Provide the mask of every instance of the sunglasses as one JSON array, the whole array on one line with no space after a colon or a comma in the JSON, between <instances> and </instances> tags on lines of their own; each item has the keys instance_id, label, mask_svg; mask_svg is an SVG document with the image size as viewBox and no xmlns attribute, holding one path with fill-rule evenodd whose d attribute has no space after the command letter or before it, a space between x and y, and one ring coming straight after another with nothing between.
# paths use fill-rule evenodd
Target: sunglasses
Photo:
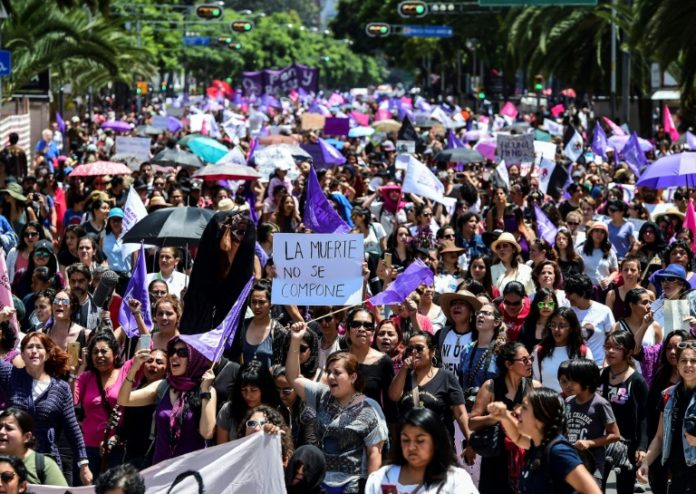
<instances>
[{"instance_id":1,"label":"sunglasses","mask_svg":"<svg viewBox=\"0 0 696 494\"><path fill-rule=\"evenodd\" d=\"M455 235L453 234L446 234L448 235L443 235L442 239L443 238L448 239L455 239Z\"/></svg>"},{"instance_id":2,"label":"sunglasses","mask_svg":"<svg viewBox=\"0 0 696 494\"><path fill-rule=\"evenodd\" d=\"M293 393L294 389L290 387L286 387L288 388L276 388L281 395L288 396Z\"/></svg>"},{"instance_id":3,"label":"sunglasses","mask_svg":"<svg viewBox=\"0 0 696 494\"><path fill-rule=\"evenodd\" d=\"M375 327L373 323L362 321L351 321L349 325L350 329L358 329L362 327L363 328L368 331L374 331Z\"/></svg>"},{"instance_id":4,"label":"sunglasses","mask_svg":"<svg viewBox=\"0 0 696 494\"><path fill-rule=\"evenodd\" d=\"M521 299L517 301L511 301L504 299L503 301L506 306L518 306L522 304L522 300Z\"/></svg>"},{"instance_id":5,"label":"sunglasses","mask_svg":"<svg viewBox=\"0 0 696 494\"><path fill-rule=\"evenodd\" d=\"M53 303L54 305L63 306L69 306L70 304L70 299L64 298L54 298Z\"/></svg>"},{"instance_id":6,"label":"sunglasses","mask_svg":"<svg viewBox=\"0 0 696 494\"><path fill-rule=\"evenodd\" d=\"M40 236L38 232L34 232L28 231L24 233L24 237L32 238Z\"/></svg>"},{"instance_id":7,"label":"sunglasses","mask_svg":"<svg viewBox=\"0 0 696 494\"><path fill-rule=\"evenodd\" d=\"M476 315L482 315L480 316L490 317L494 316L494 313L490 311L485 311L481 310L477 312L476 311Z\"/></svg>"},{"instance_id":8,"label":"sunglasses","mask_svg":"<svg viewBox=\"0 0 696 494\"><path fill-rule=\"evenodd\" d=\"M677 344L677 348L681 349L685 349L689 348L696 349L696 341L683 341Z\"/></svg>"},{"instance_id":9,"label":"sunglasses","mask_svg":"<svg viewBox=\"0 0 696 494\"><path fill-rule=\"evenodd\" d=\"M515 359L512 360L516 362L521 362L525 365L528 365L529 363L533 363L535 359L534 358L533 356L526 356L521 358Z\"/></svg>"},{"instance_id":10,"label":"sunglasses","mask_svg":"<svg viewBox=\"0 0 696 494\"><path fill-rule=\"evenodd\" d=\"M554 309L556 305L555 302L551 301L552 302L538 302L537 307L540 309L548 308L549 309Z\"/></svg>"},{"instance_id":11,"label":"sunglasses","mask_svg":"<svg viewBox=\"0 0 696 494\"><path fill-rule=\"evenodd\" d=\"M410 353L414 352L419 354L423 352L426 348L426 346L422 345L415 345L407 347L407 351Z\"/></svg>"},{"instance_id":12,"label":"sunglasses","mask_svg":"<svg viewBox=\"0 0 696 494\"><path fill-rule=\"evenodd\" d=\"M567 221L566 220L567 225L572 226L579 226L580 223L579 222Z\"/></svg>"},{"instance_id":13,"label":"sunglasses","mask_svg":"<svg viewBox=\"0 0 696 494\"><path fill-rule=\"evenodd\" d=\"M188 358L189 356L189 352L188 348L184 347L179 347L181 348L173 348L168 350L167 353L168 357L171 357L175 355L180 358Z\"/></svg>"},{"instance_id":14,"label":"sunglasses","mask_svg":"<svg viewBox=\"0 0 696 494\"><path fill-rule=\"evenodd\" d=\"M0 481L3 483L7 484L11 482L15 479L16 475L14 472L7 471L5 472L0 473Z\"/></svg>"},{"instance_id":15,"label":"sunglasses","mask_svg":"<svg viewBox=\"0 0 696 494\"><path fill-rule=\"evenodd\" d=\"M681 278L673 277L662 277L661 279L663 283L671 283L682 282L682 280Z\"/></svg>"},{"instance_id":16,"label":"sunglasses","mask_svg":"<svg viewBox=\"0 0 696 494\"><path fill-rule=\"evenodd\" d=\"M43 251L38 251L34 253L35 258L36 257L49 258L50 256L51 255L47 252Z\"/></svg>"},{"instance_id":17,"label":"sunglasses","mask_svg":"<svg viewBox=\"0 0 696 494\"><path fill-rule=\"evenodd\" d=\"M264 420L248 420L246 423L246 427L252 429L260 428L264 425L268 423L268 421Z\"/></svg>"}]
</instances>

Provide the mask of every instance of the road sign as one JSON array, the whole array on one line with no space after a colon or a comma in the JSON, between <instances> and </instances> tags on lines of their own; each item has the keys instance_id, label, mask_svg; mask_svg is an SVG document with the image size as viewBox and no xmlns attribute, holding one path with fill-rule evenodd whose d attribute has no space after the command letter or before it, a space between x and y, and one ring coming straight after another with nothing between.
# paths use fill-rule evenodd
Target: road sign
<instances>
[{"instance_id":1,"label":"road sign","mask_svg":"<svg viewBox=\"0 0 696 494\"><path fill-rule=\"evenodd\" d=\"M406 37L415 37L438 38L449 38L453 37L453 28L450 26L437 26L415 25L402 25L399 34Z\"/></svg>"},{"instance_id":2,"label":"road sign","mask_svg":"<svg viewBox=\"0 0 696 494\"><path fill-rule=\"evenodd\" d=\"M11 52L6 50L0 50L0 76L9 76L11 73Z\"/></svg>"},{"instance_id":3,"label":"road sign","mask_svg":"<svg viewBox=\"0 0 696 494\"><path fill-rule=\"evenodd\" d=\"M183 39L185 46L207 46L211 44L211 38L202 36L185 36Z\"/></svg>"},{"instance_id":4,"label":"road sign","mask_svg":"<svg viewBox=\"0 0 696 494\"><path fill-rule=\"evenodd\" d=\"M597 0L478 0L480 6L483 7L529 6L597 6Z\"/></svg>"}]
</instances>

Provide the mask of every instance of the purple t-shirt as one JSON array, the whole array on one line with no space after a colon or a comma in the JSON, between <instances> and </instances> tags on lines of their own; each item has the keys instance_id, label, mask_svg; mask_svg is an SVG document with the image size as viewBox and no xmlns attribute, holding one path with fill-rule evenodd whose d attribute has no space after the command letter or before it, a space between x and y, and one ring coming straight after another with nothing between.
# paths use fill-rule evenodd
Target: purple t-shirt
<instances>
[{"instance_id":1,"label":"purple t-shirt","mask_svg":"<svg viewBox=\"0 0 696 494\"><path fill-rule=\"evenodd\" d=\"M170 398L169 387L157 406L155 415L156 425L156 431L155 446L153 460L153 464L156 464L167 459L205 448L206 444L204 439L199 433L199 424L192 409L189 409L184 415L182 423L180 427L180 436L172 449L170 446L170 418L173 406Z\"/></svg>"}]
</instances>

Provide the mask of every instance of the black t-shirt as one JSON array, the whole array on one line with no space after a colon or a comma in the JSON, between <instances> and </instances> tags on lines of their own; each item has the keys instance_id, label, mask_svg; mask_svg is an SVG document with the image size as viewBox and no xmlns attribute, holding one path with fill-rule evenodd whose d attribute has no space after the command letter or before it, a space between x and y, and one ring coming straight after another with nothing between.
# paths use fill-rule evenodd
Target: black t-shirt
<instances>
[{"instance_id":1,"label":"black t-shirt","mask_svg":"<svg viewBox=\"0 0 696 494\"><path fill-rule=\"evenodd\" d=\"M453 415L450 406L465 404L464 395L455 375L442 369L438 369L436 375L428 382L418 388L420 405L429 409L435 413L450 433L450 437L454 437ZM399 419L414 407L413 392L414 383L413 373L409 372L401 399L398 404Z\"/></svg>"},{"instance_id":2,"label":"black t-shirt","mask_svg":"<svg viewBox=\"0 0 696 494\"><path fill-rule=\"evenodd\" d=\"M582 463L575 448L565 440L561 440L551 446L548 456L548 462L543 448L534 446L527 452L525 465L522 471L520 479L520 489L523 494L535 494L547 492L553 492L553 494L573 494L577 493L565 480L566 476Z\"/></svg>"},{"instance_id":3,"label":"black t-shirt","mask_svg":"<svg viewBox=\"0 0 696 494\"><path fill-rule=\"evenodd\" d=\"M648 392L648 386L640 373L634 372L622 383L615 385L609 384L609 368L604 368L601 377L601 384L598 391L611 405L619 429L623 438L628 439L633 446L646 451L649 439L647 433L647 418L646 407Z\"/></svg>"},{"instance_id":4,"label":"black t-shirt","mask_svg":"<svg viewBox=\"0 0 696 494\"><path fill-rule=\"evenodd\" d=\"M394 377L393 363L390 357L385 354L381 359L373 364L359 364L359 372L364 381L364 388L363 392L366 396L375 400L382 406L387 422L394 422L396 418L396 409L395 404L388 398L388 389Z\"/></svg>"},{"instance_id":5,"label":"black t-shirt","mask_svg":"<svg viewBox=\"0 0 696 494\"><path fill-rule=\"evenodd\" d=\"M675 409L673 409L671 429L672 429L672 443L670 449L670 455L668 459L668 465L673 469L679 471L683 471L687 469L684 455L683 442L683 425L685 414L692 397L694 390L683 389L685 388L679 383L674 391L676 399ZM664 411L665 404L663 399L660 405L660 410ZM688 470L696 470L694 466Z\"/></svg>"}]
</instances>

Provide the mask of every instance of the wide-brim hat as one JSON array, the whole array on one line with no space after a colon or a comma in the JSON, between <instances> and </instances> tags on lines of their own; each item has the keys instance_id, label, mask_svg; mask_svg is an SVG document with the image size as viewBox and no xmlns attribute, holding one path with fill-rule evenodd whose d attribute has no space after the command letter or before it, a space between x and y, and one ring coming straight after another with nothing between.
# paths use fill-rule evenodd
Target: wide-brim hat
<instances>
[{"instance_id":1,"label":"wide-brim hat","mask_svg":"<svg viewBox=\"0 0 696 494\"><path fill-rule=\"evenodd\" d=\"M453 301L462 300L468 303L472 307L474 311L478 311L482 307L483 303L472 293L466 290L461 290L455 293L445 293L440 296L439 300L441 308L447 319L451 319L450 312L450 308Z\"/></svg>"},{"instance_id":2,"label":"wide-brim hat","mask_svg":"<svg viewBox=\"0 0 696 494\"><path fill-rule=\"evenodd\" d=\"M463 254L465 251L465 249L459 247L452 241L443 241L440 250L440 254L451 253Z\"/></svg>"},{"instance_id":3,"label":"wide-brim hat","mask_svg":"<svg viewBox=\"0 0 696 494\"><path fill-rule=\"evenodd\" d=\"M14 183L8 183L5 189L0 189L0 193L6 193L17 200L23 202L27 202L27 197L24 195L22 186L20 184L12 182Z\"/></svg>"},{"instance_id":4,"label":"wide-brim hat","mask_svg":"<svg viewBox=\"0 0 696 494\"><path fill-rule=\"evenodd\" d=\"M491 245L491 250L495 252L497 250L497 246L501 243L508 243L513 245L517 253L521 253L521 247L512 233L508 232L502 232L499 236Z\"/></svg>"},{"instance_id":5,"label":"wide-brim hat","mask_svg":"<svg viewBox=\"0 0 696 494\"><path fill-rule=\"evenodd\" d=\"M655 273L655 277L662 283L662 278L666 278L671 277L680 279L686 286L689 283L686 277L686 270L682 265L678 264L670 264L665 268Z\"/></svg>"},{"instance_id":6,"label":"wide-brim hat","mask_svg":"<svg viewBox=\"0 0 696 494\"><path fill-rule=\"evenodd\" d=\"M660 217L667 216L676 216L683 220L685 218L685 214L680 211L676 207L672 207L664 211L658 213L653 216L655 222L657 222Z\"/></svg>"},{"instance_id":7,"label":"wide-brim hat","mask_svg":"<svg viewBox=\"0 0 696 494\"><path fill-rule=\"evenodd\" d=\"M608 225L605 223L601 221L595 221L595 222L591 224L587 231L587 237L591 234L593 230L600 230L608 234Z\"/></svg>"},{"instance_id":8,"label":"wide-brim hat","mask_svg":"<svg viewBox=\"0 0 696 494\"><path fill-rule=\"evenodd\" d=\"M153 210L151 209L159 208L172 207L172 204L167 203L163 197L159 196L155 196L150 199L150 200L148 204L148 210Z\"/></svg>"}]
</instances>

